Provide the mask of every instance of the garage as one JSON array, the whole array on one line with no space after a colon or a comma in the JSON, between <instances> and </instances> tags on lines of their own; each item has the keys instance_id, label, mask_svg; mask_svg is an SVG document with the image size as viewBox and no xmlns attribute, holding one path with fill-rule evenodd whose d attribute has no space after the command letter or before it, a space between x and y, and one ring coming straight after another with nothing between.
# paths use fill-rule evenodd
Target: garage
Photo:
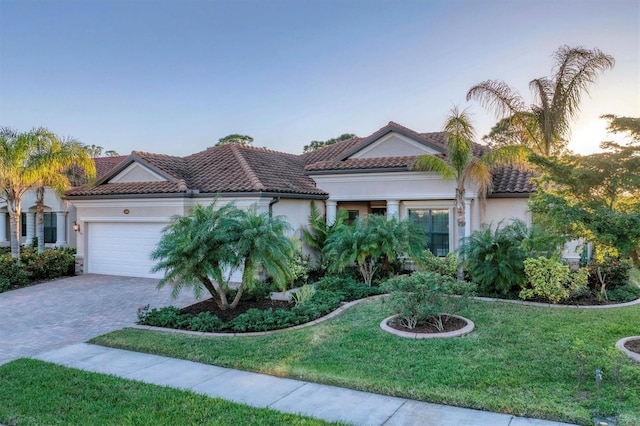
<instances>
[{"instance_id":1,"label":"garage","mask_svg":"<svg viewBox=\"0 0 640 426\"><path fill-rule=\"evenodd\" d=\"M152 274L150 271L154 264L149 255L155 248L161 236L161 230L168 224L164 223L91 222L87 224L88 240L87 256L85 260L88 273L125 276L158 278L163 277L161 273Z\"/></svg>"}]
</instances>

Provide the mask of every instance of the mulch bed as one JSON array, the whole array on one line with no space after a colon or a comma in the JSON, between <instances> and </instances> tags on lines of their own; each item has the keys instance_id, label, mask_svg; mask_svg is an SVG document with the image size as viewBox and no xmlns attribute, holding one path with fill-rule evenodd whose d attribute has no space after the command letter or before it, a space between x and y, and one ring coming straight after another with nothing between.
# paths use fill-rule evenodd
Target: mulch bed
<instances>
[{"instance_id":1,"label":"mulch bed","mask_svg":"<svg viewBox=\"0 0 640 426\"><path fill-rule=\"evenodd\" d=\"M280 309L289 310L294 306L286 301L279 301L267 299L256 301L240 301L235 309L227 310L220 310L212 298L208 299L189 306L182 309L181 312L196 315L202 312L209 312L224 321L229 322L241 314L252 308L263 310L273 310Z\"/></svg>"},{"instance_id":2,"label":"mulch bed","mask_svg":"<svg viewBox=\"0 0 640 426\"><path fill-rule=\"evenodd\" d=\"M626 342L624 345L626 349L632 352L640 354L640 339L634 339Z\"/></svg>"},{"instance_id":3,"label":"mulch bed","mask_svg":"<svg viewBox=\"0 0 640 426\"><path fill-rule=\"evenodd\" d=\"M388 323L389 327L401 331L413 333L440 333L454 331L464 328L467 324L467 322L459 318L455 317L449 317L448 321L444 322L444 330L442 331L437 330L436 327L431 324L419 325L412 329L409 329L401 325L397 319L390 320Z\"/></svg>"}]
</instances>

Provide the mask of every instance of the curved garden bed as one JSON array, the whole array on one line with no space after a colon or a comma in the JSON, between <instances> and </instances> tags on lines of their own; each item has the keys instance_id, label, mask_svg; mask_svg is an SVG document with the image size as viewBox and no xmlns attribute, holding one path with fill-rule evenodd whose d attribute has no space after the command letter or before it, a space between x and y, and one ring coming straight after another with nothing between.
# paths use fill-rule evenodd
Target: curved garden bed
<instances>
[{"instance_id":1,"label":"curved garden bed","mask_svg":"<svg viewBox=\"0 0 640 426\"><path fill-rule=\"evenodd\" d=\"M431 332L411 331L397 326L391 326L390 323L399 316L397 315L391 316L384 319L380 324L380 328L385 331L398 336L406 338L418 339L433 338L444 338L461 336L472 332L475 328L474 322L461 316L452 314L447 316L460 320L462 327L456 328L451 330L447 329L441 332L437 331Z\"/></svg>"}]
</instances>

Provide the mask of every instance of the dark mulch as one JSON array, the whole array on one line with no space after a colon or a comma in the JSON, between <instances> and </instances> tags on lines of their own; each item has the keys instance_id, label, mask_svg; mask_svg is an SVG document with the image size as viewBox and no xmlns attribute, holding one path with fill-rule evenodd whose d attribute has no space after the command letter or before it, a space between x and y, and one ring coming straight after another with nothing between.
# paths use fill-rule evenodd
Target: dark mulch
<instances>
[{"instance_id":1,"label":"dark mulch","mask_svg":"<svg viewBox=\"0 0 640 426\"><path fill-rule=\"evenodd\" d=\"M640 339L634 339L628 341L624 344L625 348L633 352L640 354Z\"/></svg>"},{"instance_id":2,"label":"dark mulch","mask_svg":"<svg viewBox=\"0 0 640 426\"><path fill-rule=\"evenodd\" d=\"M286 301L278 301L267 299L256 301L240 301L235 309L227 310L220 310L212 298L206 300L189 306L182 309L181 312L196 315L202 312L209 312L218 317L225 322L229 322L241 314L252 308L263 310L273 310L280 309L289 310L294 306Z\"/></svg>"},{"instance_id":3,"label":"dark mulch","mask_svg":"<svg viewBox=\"0 0 640 426\"><path fill-rule=\"evenodd\" d=\"M464 328L467 324L467 322L461 319L456 317L452 317L448 316L448 320L444 324L444 330L442 331L437 330L436 327L431 324L419 325L412 329L409 329L401 325L397 319L390 320L388 324L390 327L400 331L403 331L413 333L435 333L448 332L458 330Z\"/></svg>"}]
</instances>

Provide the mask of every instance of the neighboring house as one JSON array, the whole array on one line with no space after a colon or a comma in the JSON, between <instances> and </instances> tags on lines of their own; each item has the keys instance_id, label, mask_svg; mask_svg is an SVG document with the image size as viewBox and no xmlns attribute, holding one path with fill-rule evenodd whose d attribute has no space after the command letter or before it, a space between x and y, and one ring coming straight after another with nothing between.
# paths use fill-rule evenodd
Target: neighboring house
<instances>
[{"instance_id":1,"label":"neighboring house","mask_svg":"<svg viewBox=\"0 0 640 426\"><path fill-rule=\"evenodd\" d=\"M76 235L72 228L76 220L76 212L75 207L63 199L51 188L46 188L44 200L44 235L46 247L76 247ZM22 210L20 225L21 244L31 245L36 235L36 223L35 219L36 205L36 194L34 189L26 193L22 201ZM0 199L0 246L10 246L10 227L8 211L5 202ZM116 165L128 157L120 156L118 157L103 157L94 159L96 166L96 174L98 178L110 171ZM72 178L73 183L78 184L77 180Z\"/></svg>"},{"instance_id":2,"label":"neighboring house","mask_svg":"<svg viewBox=\"0 0 640 426\"><path fill-rule=\"evenodd\" d=\"M457 239L453 204L455 184L434 173L410 171L409 167L419 154L446 156L444 133L419 133L392 122L368 137L349 139L300 156L241 145L222 145L185 157L135 152L93 184L73 189L63 197L76 207L79 227L77 243L78 259L84 272L145 277L153 277L149 255L161 237L161 231L174 215L185 215L195 203L208 204L218 196L220 204L232 201L244 209L255 204L260 211L285 216L297 235L308 222L311 201L324 206L328 222L334 220L339 209L347 210L351 219L373 213L402 218L413 216L424 225L430 239L430 248L436 255L443 255L455 249ZM479 202L476 189L470 185L467 194L467 234L479 228L482 223L497 223L504 219L520 218L530 223L526 199L535 188L529 183L531 173L504 167L494 175L494 188L483 207ZM480 156L488 148L476 144L473 151Z\"/></svg>"}]
</instances>

